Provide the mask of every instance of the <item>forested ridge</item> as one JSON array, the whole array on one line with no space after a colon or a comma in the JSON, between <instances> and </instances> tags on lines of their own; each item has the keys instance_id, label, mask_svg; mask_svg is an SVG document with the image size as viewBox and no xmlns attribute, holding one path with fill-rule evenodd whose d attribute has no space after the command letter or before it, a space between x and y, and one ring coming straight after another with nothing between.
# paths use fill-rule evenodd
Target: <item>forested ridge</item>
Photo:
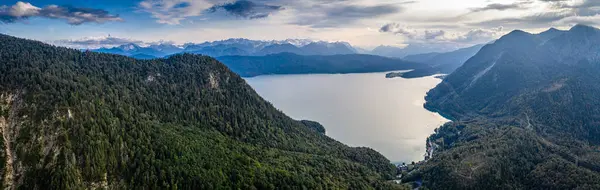
<instances>
[{"instance_id":1,"label":"forested ridge","mask_svg":"<svg viewBox=\"0 0 600 190\"><path fill-rule=\"evenodd\" d=\"M600 189L600 119L599 82L600 64L600 30L585 25L578 25L567 31L552 29L540 34L532 34L521 31L514 31L491 44L485 46L461 67L444 79L442 83L428 93L426 107L432 110L438 111L456 120L439 128L429 139L436 150L433 159L426 162L412 178L422 178L425 187L436 189Z\"/></svg>"},{"instance_id":2,"label":"forested ridge","mask_svg":"<svg viewBox=\"0 0 600 190\"><path fill-rule=\"evenodd\" d=\"M167 59L138 60L124 56L81 51L53 46L34 41L0 35L0 127L3 135L0 154L0 165L3 187L22 189L72 189L95 188L122 189L138 188L143 189L381 189L402 188L384 181L395 175L395 169L386 158L370 148L351 148L323 135L322 126L310 122L311 127L288 117L260 97L237 75L213 58L189 54L175 55Z\"/></svg>"},{"instance_id":3,"label":"forested ridge","mask_svg":"<svg viewBox=\"0 0 600 190\"><path fill-rule=\"evenodd\" d=\"M225 64L233 71L239 74L243 77L250 77L273 74L328 74L351 73L359 73L378 72L429 68L428 64L405 61L398 59L372 55L352 54L328 55L299 55L291 53L281 53L262 56L225 56L215 58Z\"/></svg>"}]
</instances>

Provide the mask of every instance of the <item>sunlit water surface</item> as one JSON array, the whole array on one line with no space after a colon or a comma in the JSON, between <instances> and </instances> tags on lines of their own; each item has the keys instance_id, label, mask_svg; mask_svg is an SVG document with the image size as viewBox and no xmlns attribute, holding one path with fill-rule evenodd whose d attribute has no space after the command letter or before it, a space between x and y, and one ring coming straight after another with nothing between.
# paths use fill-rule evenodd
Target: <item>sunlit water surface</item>
<instances>
[{"instance_id":1,"label":"sunlit water surface","mask_svg":"<svg viewBox=\"0 0 600 190\"><path fill-rule=\"evenodd\" d=\"M434 130L448 120L423 108L425 93L442 81L433 77L429 77L414 79L392 78L392 79L385 78L385 73L367 73L365 74L318 74L296 75L274 75L246 78L246 80L262 97L271 102L274 106L293 118L298 120L305 119L317 121L327 129L327 135L350 146L363 146L370 147L380 152L393 162L406 162L422 160L425 152L425 140Z\"/></svg>"}]
</instances>

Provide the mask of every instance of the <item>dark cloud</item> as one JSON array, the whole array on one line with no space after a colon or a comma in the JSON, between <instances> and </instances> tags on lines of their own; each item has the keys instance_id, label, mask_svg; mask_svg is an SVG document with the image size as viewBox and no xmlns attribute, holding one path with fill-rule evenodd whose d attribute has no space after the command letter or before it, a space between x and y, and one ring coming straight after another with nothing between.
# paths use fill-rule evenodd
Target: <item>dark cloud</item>
<instances>
[{"instance_id":1,"label":"dark cloud","mask_svg":"<svg viewBox=\"0 0 600 190\"><path fill-rule=\"evenodd\" d=\"M99 9L85 8L81 8L66 6L63 7L55 5L51 5L41 9L39 16L49 18L66 20L70 24L75 25L79 25L85 23L93 22L98 23L102 23L110 21L123 21L118 15L110 15L107 11Z\"/></svg>"},{"instance_id":2,"label":"dark cloud","mask_svg":"<svg viewBox=\"0 0 600 190\"><path fill-rule=\"evenodd\" d=\"M409 37L410 38L414 38L417 34L418 33L414 30L401 25L397 23L389 23L391 24L387 24L381 27L379 31L385 33L389 33L398 34Z\"/></svg>"},{"instance_id":3,"label":"dark cloud","mask_svg":"<svg viewBox=\"0 0 600 190\"><path fill-rule=\"evenodd\" d=\"M475 23L471 23L471 25L491 27L489 26L508 26L512 27L519 28L524 25L531 27L546 27L553 22L559 21L560 20L574 15L570 12L549 12L545 13L534 14L527 16L506 18L489 20Z\"/></svg>"},{"instance_id":4,"label":"dark cloud","mask_svg":"<svg viewBox=\"0 0 600 190\"><path fill-rule=\"evenodd\" d=\"M492 26L505 26L518 28L522 28L523 26L532 27L546 27L549 25L570 25L579 23L588 24L595 24L600 23L597 19L600 12L600 0L587 0L574 4L570 1L556 0L538 0L546 2L552 3L552 10L547 12L531 14L532 15L517 17L512 17L488 20L471 24L471 25L491 27Z\"/></svg>"},{"instance_id":5,"label":"dark cloud","mask_svg":"<svg viewBox=\"0 0 600 190\"><path fill-rule=\"evenodd\" d=\"M325 28L336 27L357 22L363 19L374 18L401 12L403 9L399 6L390 4L370 6L338 4L330 4L328 5L320 5L311 7L311 14L303 14L299 15L296 21L291 23L294 24L308 26L315 28Z\"/></svg>"},{"instance_id":6,"label":"dark cloud","mask_svg":"<svg viewBox=\"0 0 600 190\"><path fill-rule=\"evenodd\" d=\"M220 4L222 5L215 5L206 11L213 13L219 10L223 10L230 14L240 17L244 18L253 19L265 18L273 13L284 9L280 6L271 5L256 3L251 1L243 0L239 0L231 3Z\"/></svg>"},{"instance_id":7,"label":"dark cloud","mask_svg":"<svg viewBox=\"0 0 600 190\"><path fill-rule=\"evenodd\" d=\"M424 32L424 36L425 40L433 40L443 36L446 34L446 31L442 30L436 30L430 31L432 30L427 30Z\"/></svg>"},{"instance_id":8,"label":"dark cloud","mask_svg":"<svg viewBox=\"0 0 600 190\"><path fill-rule=\"evenodd\" d=\"M64 6L50 5L43 8L36 7L29 3L23 2L18 2L12 6L0 6L0 22L7 23L13 23L19 21L26 20L32 17L39 17L65 20L72 25L78 25L89 22L102 23L110 21L123 21L118 15L110 15L106 10L87 8L80 8L68 6Z\"/></svg>"},{"instance_id":9,"label":"dark cloud","mask_svg":"<svg viewBox=\"0 0 600 190\"><path fill-rule=\"evenodd\" d=\"M327 14L328 18L336 17L339 18L351 18L351 19L355 18L376 17L390 14L399 12L401 10L399 7L391 5L364 6L349 5L347 6L336 6L327 10Z\"/></svg>"},{"instance_id":10,"label":"dark cloud","mask_svg":"<svg viewBox=\"0 0 600 190\"><path fill-rule=\"evenodd\" d=\"M493 10L501 11L519 9L525 9L527 8L526 5L532 3L530 2L515 2L517 3L507 4L500 4L496 3L492 4L488 4L487 6L478 8L474 8L473 7L472 12L479 12Z\"/></svg>"}]
</instances>

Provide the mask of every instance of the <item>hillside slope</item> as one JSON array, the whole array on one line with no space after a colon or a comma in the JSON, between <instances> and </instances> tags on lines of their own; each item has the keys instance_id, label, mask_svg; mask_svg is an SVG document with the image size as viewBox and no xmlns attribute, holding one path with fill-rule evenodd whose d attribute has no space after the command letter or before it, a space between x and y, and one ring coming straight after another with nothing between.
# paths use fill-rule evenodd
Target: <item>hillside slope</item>
<instances>
[{"instance_id":1,"label":"hillside slope","mask_svg":"<svg viewBox=\"0 0 600 190\"><path fill-rule=\"evenodd\" d=\"M355 189L394 188L382 181L394 175L395 169L384 156L368 148L350 148L287 116L257 95L245 81L213 58L188 54L172 56L168 59L138 60L122 56L60 48L33 41L0 35L0 127L2 134L0 157L3 187L25 189L70 189L93 188L122 189L273 189L278 188L301 189Z\"/></svg>"},{"instance_id":2,"label":"hillside slope","mask_svg":"<svg viewBox=\"0 0 600 190\"><path fill-rule=\"evenodd\" d=\"M426 186L433 188L468 189L494 188L499 189L596 189L600 188L600 119L600 102L597 98L600 94L600 75L600 30L582 25L578 25L567 31L560 31L553 29L540 34L532 34L521 31L514 31L491 44L485 46L461 67L445 78L443 82L428 93L426 107L455 119L456 121L440 128L430 139L438 147L435 158L426 163L421 172Z\"/></svg>"},{"instance_id":3,"label":"hillside slope","mask_svg":"<svg viewBox=\"0 0 600 190\"><path fill-rule=\"evenodd\" d=\"M400 70L406 70L429 67L425 64L410 62L397 59L383 57L371 55L351 54L344 55L312 56L298 55L290 53L281 53L264 56L232 56L218 57L217 59L229 67L233 71L244 77L252 77L261 75L276 74L300 74L323 73L355 73L378 72Z\"/></svg>"}]
</instances>

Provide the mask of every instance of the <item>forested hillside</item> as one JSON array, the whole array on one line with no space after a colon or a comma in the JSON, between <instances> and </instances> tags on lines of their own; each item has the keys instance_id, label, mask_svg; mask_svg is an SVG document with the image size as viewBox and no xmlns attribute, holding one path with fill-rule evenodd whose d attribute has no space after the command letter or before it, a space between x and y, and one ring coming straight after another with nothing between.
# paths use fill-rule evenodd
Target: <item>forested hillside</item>
<instances>
[{"instance_id":1,"label":"forested hillside","mask_svg":"<svg viewBox=\"0 0 600 190\"><path fill-rule=\"evenodd\" d=\"M600 30L582 25L578 25L567 31L560 31L553 29L540 34L532 34L521 31L514 31L491 44L484 46L481 51L453 73L445 78L443 82L428 93L426 107L456 119L453 123L441 127L430 139L438 148L433 159L427 162L420 172L426 186L435 189L480 189L484 188L501 189L600 189L600 103L600 87L598 83L600 79Z\"/></svg>"},{"instance_id":2,"label":"forested hillside","mask_svg":"<svg viewBox=\"0 0 600 190\"><path fill-rule=\"evenodd\" d=\"M73 189L92 188L125 189L349 189L399 188L383 181L395 174L395 169L386 158L369 148L351 148L323 135L320 127L309 127L286 116L260 97L237 75L213 58L188 54L176 55L166 59L138 60L123 56L81 51L51 46L38 42L0 35L0 128L3 135L0 154L0 168L3 187L25 189Z\"/></svg>"},{"instance_id":3,"label":"forested hillside","mask_svg":"<svg viewBox=\"0 0 600 190\"><path fill-rule=\"evenodd\" d=\"M323 74L338 73L356 73L377 72L401 70L408 70L422 68L429 68L427 64L405 61L397 59L371 55L351 54L344 55L314 56L297 55L290 53L281 53L264 56L230 56L218 57L217 59L229 67L233 71L244 77L252 77L261 75L276 74L310 74L319 73Z\"/></svg>"}]
</instances>

